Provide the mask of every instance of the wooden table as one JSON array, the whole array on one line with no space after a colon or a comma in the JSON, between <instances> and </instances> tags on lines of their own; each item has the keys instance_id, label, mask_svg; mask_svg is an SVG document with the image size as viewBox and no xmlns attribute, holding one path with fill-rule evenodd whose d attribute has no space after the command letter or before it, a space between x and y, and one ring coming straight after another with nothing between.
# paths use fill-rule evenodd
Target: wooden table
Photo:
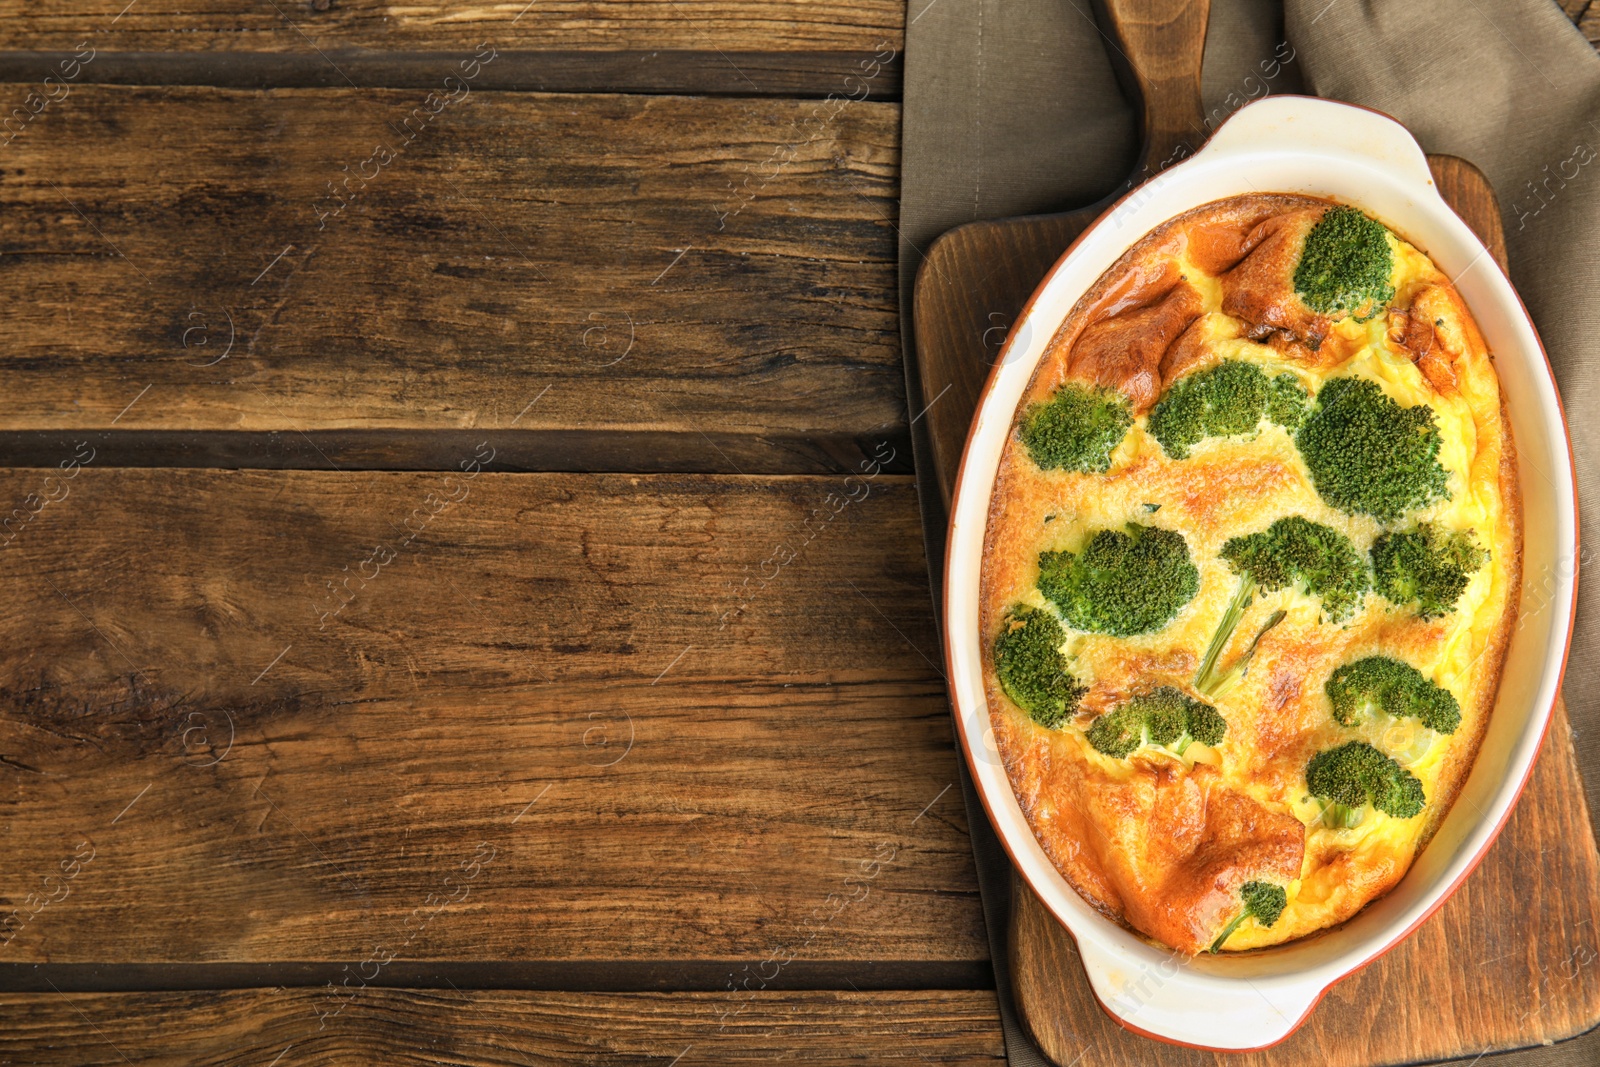
<instances>
[{"instance_id":1,"label":"wooden table","mask_svg":"<svg viewBox=\"0 0 1600 1067\"><path fill-rule=\"evenodd\" d=\"M0 499L13 500L0 540L0 1064L550 1063L995 1062L1004 1058L931 615L899 359L894 257L902 4L895 0L550 0L393 6L364 0L41 1L0 3L0 292Z\"/></svg>"}]
</instances>

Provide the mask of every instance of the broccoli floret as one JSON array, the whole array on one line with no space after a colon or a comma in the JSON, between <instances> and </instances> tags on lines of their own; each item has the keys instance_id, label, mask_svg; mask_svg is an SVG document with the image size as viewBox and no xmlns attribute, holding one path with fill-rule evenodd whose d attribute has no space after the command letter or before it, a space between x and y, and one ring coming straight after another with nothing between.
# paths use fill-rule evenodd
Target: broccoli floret
<instances>
[{"instance_id":1,"label":"broccoli floret","mask_svg":"<svg viewBox=\"0 0 1600 1067\"><path fill-rule=\"evenodd\" d=\"M1228 725L1215 708L1192 699L1176 688L1163 686L1149 693L1138 695L1097 718L1087 730L1087 739L1096 750L1113 758L1122 759L1144 746L1161 747L1181 756L1194 741L1213 746L1221 743Z\"/></svg>"},{"instance_id":2,"label":"broccoli floret","mask_svg":"<svg viewBox=\"0 0 1600 1067\"><path fill-rule=\"evenodd\" d=\"M1264 927L1272 927L1278 920L1287 904L1287 894L1283 887L1269 883L1251 881L1243 884L1239 892L1245 909L1226 926L1212 944L1209 951L1214 954L1218 952L1229 937L1247 918L1254 917Z\"/></svg>"},{"instance_id":3,"label":"broccoli floret","mask_svg":"<svg viewBox=\"0 0 1600 1067\"><path fill-rule=\"evenodd\" d=\"M1237 572L1269 591L1295 583L1306 593L1320 598L1325 612L1337 622L1346 618L1359 606L1369 584L1365 561L1347 537L1332 528L1295 515L1274 521L1265 531L1228 540L1220 555Z\"/></svg>"},{"instance_id":4,"label":"broccoli floret","mask_svg":"<svg viewBox=\"0 0 1600 1067\"><path fill-rule=\"evenodd\" d=\"M1085 472L1103 472L1109 469L1111 454L1123 439L1132 422L1127 402L1119 393L1092 389L1069 383L1059 387L1048 402L1032 405L1025 413L1018 433L1033 462L1041 468Z\"/></svg>"},{"instance_id":5,"label":"broccoli floret","mask_svg":"<svg viewBox=\"0 0 1600 1067\"><path fill-rule=\"evenodd\" d=\"M1045 551L1039 557L1038 590L1058 607L1066 621L1076 629L1125 637L1160 630L1193 598L1199 587L1198 573L1181 533L1130 523L1122 531L1108 529L1097 531L1077 554L1064 551Z\"/></svg>"},{"instance_id":6,"label":"broccoli floret","mask_svg":"<svg viewBox=\"0 0 1600 1067\"><path fill-rule=\"evenodd\" d=\"M1384 226L1357 210L1343 205L1329 208L1308 233L1292 280L1296 292L1311 310L1338 320L1354 314L1361 322L1381 313L1396 293L1392 282L1393 257Z\"/></svg>"},{"instance_id":7,"label":"broccoli floret","mask_svg":"<svg viewBox=\"0 0 1600 1067\"><path fill-rule=\"evenodd\" d=\"M1194 702L1188 707L1187 731L1192 740L1211 747L1220 744L1226 734L1227 726L1226 722L1218 711L1210 705ZM1178 750L1180 755L1187 746L1187 742Z\"/></svg>"},{"instance_id":8,"label":"broccoli floret","mask_svg":"<svg viewBox=\"0 0 1600 1067\"><path fill-rule=\"evenodd\" d=\"M1368 804L1395 818L1411 818L1422 811L1426 799L1420 781L1383 752L1365 742L1353 741L1314 756L1307 766L1306 777L1310 793L1326 802L1321 821L1327 826L1348 828L1359 825L1366 815L1364 809Z\"/></svg>"},{"instance_id":9,"label":"broccoli floret","mask_svg":"<svg viewBox=\"0 0 1600 1067\"><path fill-rule=\"evenodd\" d=\"M1292 585L1321 600L1323 611L1336 622L1345 619L1359 606L1369 584L1365 561L1349 540L1336 530L1295 515L1277 520L1264 531L1228 540L1220 555L1240 577L1239 585L1223 616L1203 658L1195 683L1200 692L1215 696L1226 680L1239 675L1260 639L1259 633L1245 657L1226 674L1217 672L1217 663L1258 588L1273 591ZM1280 612L1272 624L1282 619Z\"/></svg>"},{"instance_id":10,"label":"broccoli floret","mask_svg":"<svg viewBox=\"0 0 1600 1067\"><path fill-rule=\"evenodd\" d=\"M1376 383L1362 378L1344 377L1329 381L1319 392L1312 413L1296 434L1296 442L1319 494L1329 505L1351 514L1368 514L1384 523L1446 496L1447 474L1437 461L1441 441L1433 410L1426 403L1404 408L1386 395Z\"/></svg>"},{"instance_id":11,"label":"broccoli floret","mask_svg":"<svg viewBox=\"0 0 1600 1067\"><path fill-rule=\"evenodd\" d=\"M1049 612L1018 605L1009 612L994 649L996 673L1003 691L1039 725L1056 729L1075 711L1086 690L1071 673L1060 648L1067 638L1063 629Z\"/></svg>"},{"instance_id":12,"label":"broccoli floret","mask_svg":"<svg viewBox=\"0 0 1600 1067\"><path fill-rule=\"evenodd\" d=\"M1255 365L1237 361L1228 361L1177 380L1150 413L1148 427L1168 454L1177 459L1184 459L1193 445L1208 437L1244 435L1257 430L1266 406L1269 383L1265 375Z\"/></svg>"},{"instance_id":13,"label":"broccoli floret","mask_svg":"<svg viewBox=\"0 0 1600 1067\"><path fill-rule=\"evenodd\" d=\"M1367 716L1376 713L1398 718L1413 717L1428 728L1442 734L1454 733L1461 720L1459 704L1449 691L1433 683L1411 665L1388 657L1372 656L1341 666L1334 671L1324 686L1332 703L1334 720L1345 726L1359 725Z\"/></svg>"},{"instance_id":14,"label":"broccoli floret","mask_svg":"<svg viewBox=\"0 0 1600 1067\"><path fill-rule=\"evenodd\" d=\"M1253 363L1229 360L1177 380L1151 411L1147 426L1171 458L1185 459L1194 445L1209 437L1241 436L1255 433L1264 417L1291 429L1301 422L1308 397L1294 375L1286 372L1272 380Z\"/></svg>"},{"instance_id":15,"label":"broccoli floret","mask_svg":"<svg viewBox=\"0 0 1600 1067\"><path fill-rule=\"evenodd\" d=\"M1272 379L1267 398L1266 415L1269 420L1291 431L1295 430L1304 420L1310 400L1308 393L1294 374L1285 372Z\"/></svg>"},{"instance_id":16,"label":"broccoli floret","mask_svg":"<svg viewBox=\"0 0 1600 1067\"><path fill-rule=\"evenodd\" d=\"M1396 605L1413 605L1419 618L1428 619L1452 612L1471 575L1485 563L1486 555L1474 542L1470 532L1457 531L1445 532L1428 523L1421 523L1414 530L1382 534L1371 547L1376 590Z\"/></svg>"}]
</instances>

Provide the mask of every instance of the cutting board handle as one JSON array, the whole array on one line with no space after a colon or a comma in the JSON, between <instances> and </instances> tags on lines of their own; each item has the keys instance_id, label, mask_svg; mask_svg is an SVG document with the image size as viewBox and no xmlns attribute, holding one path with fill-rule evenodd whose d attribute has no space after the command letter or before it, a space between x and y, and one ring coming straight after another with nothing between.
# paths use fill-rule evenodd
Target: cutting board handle
<instances>
[{"instance_id":1,"label":"cutting board handle","mask_svg":"<svg viewBox=\"0 0 1600 1067\"><path fill-rule=\"evenodd\" d=\"M1113 64L1141 102L1142 151L1132 179L1135 185L1198 150L1205 137L1201 74L1210 0L1096 0L1099 25L1106 35Z\"/></svg>"}]
</instances>

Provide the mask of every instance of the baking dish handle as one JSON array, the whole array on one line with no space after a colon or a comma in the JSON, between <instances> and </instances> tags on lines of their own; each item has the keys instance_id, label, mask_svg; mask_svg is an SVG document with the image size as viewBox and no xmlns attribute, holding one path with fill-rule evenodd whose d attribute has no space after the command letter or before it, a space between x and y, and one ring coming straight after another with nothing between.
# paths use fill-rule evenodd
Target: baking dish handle
<instances>
[{"instance_id":1,"label":"baking dish handle","mask_svg":"<svg viewBox=\"0 0 1600 1067\"><path fill-rule=\"evenodd\" d=\"M1253 961L1249 956L1190 959L1174 953L1135 962L1080 937L1077 948L1094 993L1106 1010L1125 1028L1166 1041L1209 1049L1243 1051L1271 1047L1292 1033L1326 991L1319 980L1258 974L1252 982Z\"/></svg>"},{"instance_id":2,"label":"baking dish handle","mask_svg":"<svg viewBox=\"0 0 1600 1067\"><path fill-rule=\"evenodd\" d=\"M1388 173L1401 175L1433 189L1434 183L1425 154L1408 130L1399 122L1382 113L1364 107L1306 96L1285 95L1265 97L1240 109L1219 127L1197 157L1249 156L1268 144L1278 154L1287 149L1313 155L1334 153L1342 157L1365 157Z\"/></svg>"}]
</instances>

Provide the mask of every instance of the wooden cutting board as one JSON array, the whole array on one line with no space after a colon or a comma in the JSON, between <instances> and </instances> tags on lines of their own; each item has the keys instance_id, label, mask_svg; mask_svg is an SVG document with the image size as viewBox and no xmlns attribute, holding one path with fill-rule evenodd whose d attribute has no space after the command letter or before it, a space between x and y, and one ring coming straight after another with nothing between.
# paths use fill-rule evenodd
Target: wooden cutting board
<instances>
[{"instance_id":1,"label":"wooden cutting board","mask_svg":"<svg viewBox=\"0 0 1600 1067\"><path fill-rule=\"evenodd\" d=\"M1526 791L1506 828L1477 871L1420 930L1387 955L1335 986L1298 1031L1272 1050L1241 1054L1210 1053L1159 1043L1124 1030L1097 1004L1078 960L1072 939L1020 878L1014 880L1008 945L1018 1014L1043 1052L1064 1067L1201 1065L1370 1067L1432 1061L1560 1041L1600 1024L1600 865L1564 706L1558 704L1547 740ZM1104 202L1077 212L972 223L948 232L931 247L917 278L912 313L928 437L946 515L968 427L1006 331L1046 271L1104 208ZM1200 130L1199 71L1207 3L1194 0L1147 0L1143 3L1110 3L1100 11L1101 25L1119 46L1144 101L1145 148L1136 178L1188 153L1185 138ZM1495 193L1475 166L1454 157L1434 156L1429 161L1442 194L1505 267L1505 245Z\"/></svg>"}]
</instances>

